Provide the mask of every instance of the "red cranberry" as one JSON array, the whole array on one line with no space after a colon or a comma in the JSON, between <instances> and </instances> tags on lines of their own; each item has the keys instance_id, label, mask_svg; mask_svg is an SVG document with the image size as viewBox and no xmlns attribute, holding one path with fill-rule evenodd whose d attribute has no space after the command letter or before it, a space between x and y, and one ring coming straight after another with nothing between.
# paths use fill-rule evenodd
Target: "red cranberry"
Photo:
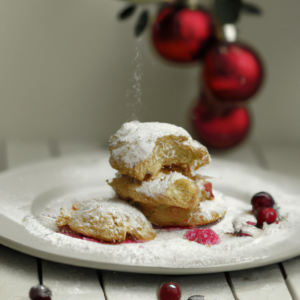
<instances>
[{"instance_id":1,"label":"red cranberry","mask_svg":"<svg viewBox=\"0 0 300 300\"><path fill-rule=\"evenodd\" d=\"M161 285L159 293L159 300L179 300L181 296L181 292L180 288L178 284L174 282L168 282Z\"/></svg>"},{"instance_id":2,"label":"red cranberry","mask_svg":"<svg viewBox=\"0 0 300 300\"><path fill-rule=\"evenodd\" d=\"M215 245L220 243L220 237L211 229L191 229L193 230L188 230L183 237L191 241L194 241L201 244L206 245Z\"/></svg>"},{"instance_id":3,"label":"red cranberry","mask_svg":"<svg viewBox=\"0 0 300 300\"><path fill-rule=\"evenodd\" d=\"M208 182L207 181L204 185L205 190L208 194L209 192L209 200L213 199L214 197L214 196L212 192L212 183Z\"/></svg>"},{"instance_id":4,"label":"red cranberry","mask_svg":"<svg viewBox=\"0 0 300 300\"><path fill-rule=\"evenodd\" d=\"M258 209L263 207L266 208L274 208L275 202L271 195L265 192L260 192L258 193L257 193L252 197L251 202L253 213L256 214Z\"/></svg>"},{"instance_id":5,"label":"red cranberry","mask_svg":"<svg viewBox=\"0 0 300 300\"><path fill-rule=\"evenodd\" d=\"M263 226L264 221L265 222L268 224L274 223L276 221L277 215L276 211L272 208L268 208L266 207L258 210L257 217L257 225L259 226Z\"/></svg>"},{"instance_id":6,"label":"red cranberry","mask_svg":"<svg viewBox=\"0 0 300 300\"><path fill-rule=\"evenodd\" d=\"M43 285L38 285L31 288L29 294L30 299L35 300L51 300L52 293L50 289L47 287Z\"/></svg>"}]
</instances>

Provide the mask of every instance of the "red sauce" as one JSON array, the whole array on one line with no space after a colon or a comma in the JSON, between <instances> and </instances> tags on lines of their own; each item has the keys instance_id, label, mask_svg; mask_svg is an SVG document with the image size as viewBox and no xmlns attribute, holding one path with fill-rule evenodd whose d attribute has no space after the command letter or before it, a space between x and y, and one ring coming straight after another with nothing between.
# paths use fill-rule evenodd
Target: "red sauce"
<instances>
[{"instance_id":1,"label":"red sauce","mask_svg":"<svg viewBox=\"0 0 300 300\"><path fill-rule=\"evenodd\" d=\"M80 234L74 231L67 225L59 227L59 233L60 233L64 235L79 239L97 243L114 245L117 244L137 243L143 243L148 241L137 240L127 239L123 242L118 242L112 243L114 242L109 242L98 239L91 237L86 236L82 234Z\"/></svg>"},{"instance_id":2,"label":"red sauce","mask_svg":"<svg viewBox=\"0 0 300 300\"><path fill-rule=\"evenodd\" d=\"M195 229L189 230L185 233L184 238L204 245L215 245L219 244L221 240L218 234L217 234L211 229L208 228L204 229Z\"/></svg>"}]
</instances>

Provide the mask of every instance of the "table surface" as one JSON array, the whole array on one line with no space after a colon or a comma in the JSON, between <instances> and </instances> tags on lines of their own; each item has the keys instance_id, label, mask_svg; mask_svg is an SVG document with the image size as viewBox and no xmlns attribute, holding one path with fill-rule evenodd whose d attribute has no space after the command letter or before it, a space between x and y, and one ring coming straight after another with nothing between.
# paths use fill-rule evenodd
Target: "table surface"
<instances>
[{"instance_id":1,"label":"table surface","mask_svg":"<svg viewBox=\"0 0 300 300\"><path fill-rule=\"evenodd\" d=\"M78 300L82 299L87 300L103 299L110 300L157 300L156 291L162 282L175 281L180 285L182 292L182 300L186 300L193 295L204 295L206 300L220 299L225 300L233 299L247 300L300 299L300 257L280 263L258 268L231 272L203 275L181 276L134 274L91 269L70 266L43 260L23 254L0 245L0 299L9 299L22 300L29 299L28 294L31 287L37 284L41 281L52 290L53 295L52 300ZM90 151L101 151L101 147L95 142L45 140L40 141L0 140L0 170L4 171L21 165L53 157L63 156L76 153L86 153ZM213 153L212 157L235 161L261 168L272 170L295 177L300 178L300 161L298 157L300 150L300 145L277 143L279 144L265 144L252 142L225 153Z\"/></svg>"}]
</instances>

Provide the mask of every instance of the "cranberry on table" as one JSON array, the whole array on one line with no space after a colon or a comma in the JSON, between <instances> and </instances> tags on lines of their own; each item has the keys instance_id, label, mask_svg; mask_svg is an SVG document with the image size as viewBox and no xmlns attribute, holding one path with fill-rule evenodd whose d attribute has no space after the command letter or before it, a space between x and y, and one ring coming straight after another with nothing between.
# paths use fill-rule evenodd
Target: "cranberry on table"
<instances>
[{"instance_id":1,"label":"cranberry on table","mask_svg":"<svg viewBox=\"0 0 300 300\"><path fill-rule=\"evenodd\" d=\"M29 296L31 300L51 300L52 293L50 289L47 287L43 285L39 285L35 286L30 289Z\"/></svg>"},{"instance_id":2,"label":"cranberry on table","mask_svg":"<svg viewBox=\"0 0 300 300\"><path fill-rule=\"evenodd\" d=\"M260 192L258 193L257 193L252 197L251 202L253 213L256 214L259 207L260 208L274 208L275 202L272 196L269 194L265 192Z\"/></svg>"},{"instance_id":3,"label":"cranberry on table","mask_svg":"<svg viewBox=\"0 0 300 300\"><path fill-rule=\"evenodd\" d=\"M181 296L181 292L180 288L178 284L174 282L167 282L163 284L162 284L159 291L159 300L179 300Z\"/></svg>"},{"instance_id":4,"label":"cranberry on table","mask_svg":"<svg viewBox=\"0 0 300 300\"><path fill-rule=\"evenodd\" d=\"M276 221L277 215L276 211L272 208L268 208L266 207L258 210L257 217L257 225L259 226L263 226L264 221L265 222L268 224L274 223Z\"/></svg>"}]
</instances>

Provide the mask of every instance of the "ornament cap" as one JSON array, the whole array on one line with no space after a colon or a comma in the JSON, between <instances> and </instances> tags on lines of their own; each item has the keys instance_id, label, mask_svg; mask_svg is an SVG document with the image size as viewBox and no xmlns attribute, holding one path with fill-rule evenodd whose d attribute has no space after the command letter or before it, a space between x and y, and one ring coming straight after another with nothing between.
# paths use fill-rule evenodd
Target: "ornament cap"
<instances>
[{"instance_id":1,"label":"ornament cap","mask_svg":"<svg viewBox=\"0 0 300 300\"><path fill-rule=\"evenodd\" d=\"M228 42L235 42L237 39L237 29L235 24L224 24L222 27L222 31L224 40Z\"/></svg>"}]
</instances>

